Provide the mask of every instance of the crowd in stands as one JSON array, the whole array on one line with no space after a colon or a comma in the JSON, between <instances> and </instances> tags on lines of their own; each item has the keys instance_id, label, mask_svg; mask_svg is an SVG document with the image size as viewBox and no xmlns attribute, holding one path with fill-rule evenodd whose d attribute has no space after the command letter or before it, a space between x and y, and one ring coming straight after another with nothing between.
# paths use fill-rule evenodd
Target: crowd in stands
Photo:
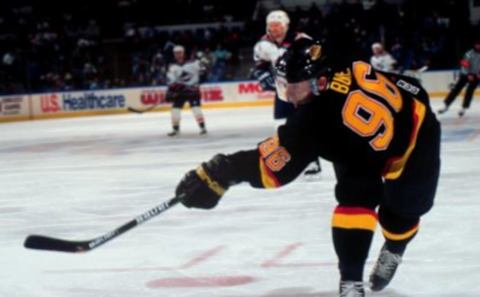
<instances>
[{"instance_id":1,"label":"crowd in stands","mask_svg":"<svg viewBox=\"0 0 480 297\"><path fill-rule=\"evenodd\" d=\"M251 56L242 54L242 49L251 49L258 38L265 33L265 17L268 11L254 1L186 0L170 1L168 9L159 10L148 0L75 1L61 4L55 1L17 1L5 0L0 5L0 94L80 89L89 89L164 84L166 67L172 59L171 50L175 44L183 44L191 57L204 59L209 65L209 72L205 79L209 81L218 81L248 78L237 70L242 65L253 63ZM304 8L285 9L291 17L291 28L302 31L342 49L355 49L356 56L368 60L371 53L371 43L381 41L398 62L398 69L414 69L428 64L431 69L456 68L461 54L470 46L478 27L469 23L468 1L464 0L415 1L407 0L400 5L377 1L348 1ZM174 31L166 29L166 25L203 24L209 25L178 28Z\"/></svg>"}]
</instances>

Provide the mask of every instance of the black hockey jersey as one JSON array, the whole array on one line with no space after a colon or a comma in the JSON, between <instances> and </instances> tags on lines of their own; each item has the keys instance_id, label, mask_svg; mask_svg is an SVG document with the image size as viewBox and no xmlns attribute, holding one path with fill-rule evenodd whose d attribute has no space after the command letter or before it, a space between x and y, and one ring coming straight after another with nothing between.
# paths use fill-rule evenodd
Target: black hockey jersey
<instances>
[{"instance_id":1,"label":"black hockey jersey","mask_svg":"<svg viewBox=\"0 0 480 297\"><path fill-rule=\"evenodd\" d=\"M401 175L405 164L415 147L420 131L432 124L436 119L429 106L428 94L415 79L394 74L375 71L371 65L362 61L356 61L345 66L333 69L327 89L309 103L298 107L295 113L289 117L286 123L278 128L276 135L261 142L256 150L239 152L230 156L235 164L239 180L250 182L252 186L265 188L278 187L291 181L300 174L309 163L319 156L332 162L376 172L385 179L396 179Z\"/></svg>"}]
</instances>

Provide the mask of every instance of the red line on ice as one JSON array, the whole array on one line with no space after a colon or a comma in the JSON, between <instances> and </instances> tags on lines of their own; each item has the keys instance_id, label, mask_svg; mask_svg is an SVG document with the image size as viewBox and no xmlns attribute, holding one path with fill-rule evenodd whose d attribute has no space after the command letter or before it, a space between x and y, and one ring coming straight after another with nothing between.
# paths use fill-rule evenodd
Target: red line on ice
<instances>
[{"instance_id":1,"label":"red line on ice","mask_svg":"<svg viewBox=\"0 0 480 297\"><path fill-rule=\"evenodd\" d=\"M279 265L280 260L284 259L285 258L293 252L293 251L304 244L301 243L294 243L287 246L270 260L268 260L261 264L262 267L270 267Z\"/></svg>"},{"instance_id":2,"label":"red line on ice","mask_svg":"<svg viewBox=\"0 0 480 297\"><path fill-rule=\"evenodd\" d=\"M199 256L195 257L186 263L178 267L178 269L186 269L194 266L208 259L219 253L220 251L224 249L224 246L219 246L205 252Z\"/></svg>"},{"instance_id":3,"label":"red line on ice","mask_svg":"<svg viewBox=\"0 0 480 297\"><path fill-rule=\"evenodd\" d=\"M276 255L273 258L266 261L261 264L261 267L265 268L280 267L288 267L292 268L299 267L314 267L330 265L337 265L336 262L326 263L305 262L301 263L283 263L281 262L297 249L303 245L303 243L294 243L289 245L288 245Z\"/></svg>"},{"instance_id":4,"label":"red line on ice","mask_svg":"<svg viewBox=\"0 0 480 297\"><path fill-rule=\"evenodd\" d=\"M118 268L80 269L49 270L44 271L50 273L56 274L61 273L107 273L131 272L150 271L169 271L174 270L187 269L199 264L219 253L219 252L225 248L224 246L218 246L204 252L201 254L191 259L185 263L176 267L148 267L126 268Z\"/></svg>"}]
</instances>

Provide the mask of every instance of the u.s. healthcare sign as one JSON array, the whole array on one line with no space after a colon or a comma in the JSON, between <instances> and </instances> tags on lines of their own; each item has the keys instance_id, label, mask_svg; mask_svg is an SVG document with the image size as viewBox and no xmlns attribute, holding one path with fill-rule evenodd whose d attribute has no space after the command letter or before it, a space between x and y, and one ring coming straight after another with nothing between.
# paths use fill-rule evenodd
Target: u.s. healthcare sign
<instances>
[{"instance_id":1,"label":"u.s. healthcare sign","mask_svg":"<svg viewBox=\"0 0 480 297\"><path fill-rule=\"evenodd\" d=\"M61 92L56 92L31 95L32 109L34 118L41 118L58 117L66 115L79 115L111 113L116 111L120 112L126 109L127 98L123 90L102 90L100 91Z\"/></svg>"}]
</instances>

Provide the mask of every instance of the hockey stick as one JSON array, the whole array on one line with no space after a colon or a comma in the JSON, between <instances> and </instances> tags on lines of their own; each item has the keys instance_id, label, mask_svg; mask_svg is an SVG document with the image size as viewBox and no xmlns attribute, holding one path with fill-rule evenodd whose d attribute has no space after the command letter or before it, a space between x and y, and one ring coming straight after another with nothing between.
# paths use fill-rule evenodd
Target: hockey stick
<instances>
[{"instance_id":1,"label":"hockey stick","mask_svg":"<svg viewBox=\"0 0 480 297\"><path fill-rule=\"evenodd\" d=\"M142 113L150 111L154 109L161 104L156 104L154 105L153 105L147 108L142 110L143 109L138 109L131 107L127 107L128 111L141 114Z\"/></svg>"},{"instance_id":2,"label":"hockey stick","mask_svg":"<svg viewBox=\"0 0 480 297\"><path fill-rule=\"evenodd\" d=\"M429 66L427 65L425 65L420 68L416 70L414 70L418 73L422 73L428 70L429 68Z\"/></svg>"},{"instance_id":3,"label":"hockey stick","mask_svg":"<svg viewBox=\"0 0 480 297\"><path fill-rule=\"evenodd\" d=\"M429 65L425 65L415 70L412 69L406 70L402 73L401 74L406 76L411 77L415 79L420 80L421 78L422 73L423 73L429 69Z\"/></svg>"},{"instance_id":4,"label":"hockey stick","mask_svg":"<svg viewBox=\"0 0 480 297\"><path fill-rule=\"evenodd\" d=\"M132 220L126 223L112 231L93 239L84 241L76 241L66 240L50 237L39 235L29 235L26 239L24 243L25 248L40 250L67 252L76 253L89 251L113 239L131 229L145 222L162 213L180 202L181 198L179 197L175 197L155 207L136 217Z\"/></svg>"}]
</instances>

